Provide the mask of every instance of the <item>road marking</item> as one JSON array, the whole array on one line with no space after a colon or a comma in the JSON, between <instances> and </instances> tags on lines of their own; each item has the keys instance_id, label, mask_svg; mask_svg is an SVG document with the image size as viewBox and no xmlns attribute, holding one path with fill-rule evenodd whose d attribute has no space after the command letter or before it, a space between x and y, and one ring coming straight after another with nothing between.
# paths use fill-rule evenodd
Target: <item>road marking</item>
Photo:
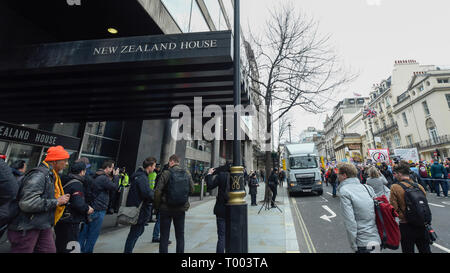
<instances>
[{"instance_id":1,"label":"road marking","mask_svg":"<svg viewBox=\"0 0 450 273\"><path fill-rule=\"evenodd\" d=\"M446 205L450 205L450 202L441 202Z\"/></svg>"},{"instance_id":2,"label":"road marking","mask_svg":"<svg viewBox=\"0 0 450 273\"><path fill-rule=\"evenodd\" d=\"M298 208L296 200L293 198L291 198L294 205L294 211L296 212L298 221L304 237L309 253L316 253L316 251L306 226L304 222L300 212Z\"/></svg>"},{"instance_id":3,"label":"road marking","mask_svg":"<svg viewBox=\"0 0 450 273\"><path fill-rule=\"evenodd\" d=\"M332 196L332 193L326 192L328 194Z\"/></svg>"},{"instance_id":4,"label":"road marking","mask_svg":"<svg viewBox=\"0 0 450 273\"><path fill-rule=\"evenodd\" d=\"M330 213L332 214L330 216L326 215L322 215L320 218L329 222L331 222L331 220L329 219L336 217L336 215L328 206L324 205L322 207Z\"/></svg>"},{"instance_id":5,"label":"road marking","mask_svg":"<svg viewBox=\"0 0 450 273\"><path fill-rule=\"evenodd\" d=\"M445 207L445 206L431 203L427 203L430 205L438 207Z\"/></svg>"},{"instance_id":6,"label":"road marking","mask_svg":"<svg viewBox=\"0 0 450 273\"><path fill-rule=\"evenodd\" d=\"M434 246L448 253L450 253L450 249L448 249L435 243L433 243L432 246Z\"/></svg>"}]
</instances>

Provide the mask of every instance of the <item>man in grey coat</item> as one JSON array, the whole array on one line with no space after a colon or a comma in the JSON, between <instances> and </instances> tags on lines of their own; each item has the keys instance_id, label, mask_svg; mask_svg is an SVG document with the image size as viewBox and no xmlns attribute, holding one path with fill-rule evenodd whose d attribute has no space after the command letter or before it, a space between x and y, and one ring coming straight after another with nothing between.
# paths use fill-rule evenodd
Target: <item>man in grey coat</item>
<instances>
[{"instance_id":1,"label":"man in grey coat","mask_svg":"<svg viewBox=\"0 0 450 273\"><path fill-rule=\"evenodd\" d=\"M354 165L348 163L344 163L338 165L338 178L340 182L338 190L342 212L347 233L351 248L357 253L370 253L379 248L381 242L377 228L373 201L372 197L376 197L372 188L361 184L357 177L358 171Z\"/></svg>"}]
</instances>

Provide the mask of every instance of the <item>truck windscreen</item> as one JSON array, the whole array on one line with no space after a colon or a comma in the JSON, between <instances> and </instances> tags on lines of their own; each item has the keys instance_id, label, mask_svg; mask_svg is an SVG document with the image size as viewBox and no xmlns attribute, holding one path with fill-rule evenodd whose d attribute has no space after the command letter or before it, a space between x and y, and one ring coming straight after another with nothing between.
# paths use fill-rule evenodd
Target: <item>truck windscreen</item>
<instances>
[{"instance_id":1,"label":"truck windscreen","mask_svg":"<svg viewBox=\"0 0 450 273\"><path fill-rule=\"evenodd\" d=\"M300 156L296 157L291 157L290 160L290 168L293 169L302 169L317 168L317 162L315 157L311 156Z\"/></svg>"}]
</instances>

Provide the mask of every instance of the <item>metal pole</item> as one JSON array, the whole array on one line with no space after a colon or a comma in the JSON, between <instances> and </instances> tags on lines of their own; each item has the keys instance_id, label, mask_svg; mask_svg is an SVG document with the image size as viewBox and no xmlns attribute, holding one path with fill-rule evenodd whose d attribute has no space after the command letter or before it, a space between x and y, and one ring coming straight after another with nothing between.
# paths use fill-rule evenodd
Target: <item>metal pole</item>
<instances>
[{"instance_id":1,"label":"metal pole","mask_svg":"<svg viewBox=\"0 0 450 273\"><path fill-rule=\"evenodd\" d=\"M226 222L225 249L226 253L248 253L248 241L247 204L244 198L246 194L244 187L244 168L242 165L240 132L240 113L234 111L234 130L233 153L233 165L231 171L229 185L229 200L226 206ZM240 0L235 0L234 11L234 99L234 105L236 110L236 106L241 104L240 53Z\"/></svg>"},{"instance_id":2,"label":"metal pole","mask_svg":"<svg viewBox=\"0 0 450 273\"><path fill-rule=\"evenodd\" d=\"M289 128L289 142L292 143L291 138L291 125L290 122L288 126Z\"/></svg>"},{"instance_id":3,"label":"metal pole","mask_svg":"<svg viewBox=\"0 0 450 273\"><path fill-rule=\"evenodd\" d=\"M375 137L373 133L372 121L369 117L369 123L372 136L373 141L374 149L377 149L375 139Z\"/></svg>"}]
</instances>

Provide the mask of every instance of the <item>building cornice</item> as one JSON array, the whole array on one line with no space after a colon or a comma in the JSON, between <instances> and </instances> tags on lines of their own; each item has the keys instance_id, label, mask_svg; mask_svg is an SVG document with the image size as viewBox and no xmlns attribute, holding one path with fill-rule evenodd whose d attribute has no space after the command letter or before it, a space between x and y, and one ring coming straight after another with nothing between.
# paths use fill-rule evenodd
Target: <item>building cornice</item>
<instances>
[{"instance_id":1,"label":"building cornice","mask_svg":"<svg viewBox=\"0 0 450 273\"><path fill-rule=\"evenodd\" d=\"M435 92L446 91L450 91L450 87L440 87L436 88L436 87L433 88L420 96L412 100L410 95L410 101L405 104L406 105L400 106L404 101L394 105L394 111L393 109L394 114L397 114L405 109L419 101ZM397 110L396 107L399 107Z\"/></svg>"}]
</instances>

